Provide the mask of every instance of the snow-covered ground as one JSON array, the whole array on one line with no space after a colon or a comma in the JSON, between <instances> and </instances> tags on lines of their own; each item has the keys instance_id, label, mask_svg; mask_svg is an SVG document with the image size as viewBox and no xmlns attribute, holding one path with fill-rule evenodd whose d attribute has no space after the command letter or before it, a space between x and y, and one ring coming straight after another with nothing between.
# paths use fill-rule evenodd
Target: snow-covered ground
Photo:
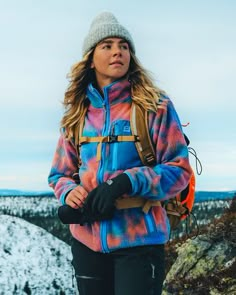
<instances>
[{"instance_id":1,"label":"snow-covered ground","mask_svg":"<svg viewBox=\"0 0 236 295\"><path fill-rule=\"evenodd\" d=\"M38 295L73 295L77 294L75 290L75 283L73 279L73 270L71 264L71 253L70 248L67 244L53 236L45 230L30 223L20 218L7 215L0 215L0 295L23 295L27 294Z\"/></svg>"}]
</instances>

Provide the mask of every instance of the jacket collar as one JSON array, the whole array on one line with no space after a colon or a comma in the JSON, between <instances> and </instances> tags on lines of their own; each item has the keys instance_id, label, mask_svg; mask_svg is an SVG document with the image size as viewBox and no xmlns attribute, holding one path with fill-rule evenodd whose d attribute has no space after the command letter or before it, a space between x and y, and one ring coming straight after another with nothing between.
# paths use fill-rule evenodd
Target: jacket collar
<instances>
[{"instance_id":1,"label":"jacket collar","mask_svg":"<svg viewBox=\"0 0 236 295\"><path fill-rule=\"evenodd\" d=\"M93 107L100 108L101 108L107 105L112 105L130 100L131 94L131 87L130 83L127 79L119 80L112 83L104 87L103 90L104 95L102 96L98 90L96 89L92 83L89 84L87 90L87 96L91 103Z\"/></svg>"}]
</instances>

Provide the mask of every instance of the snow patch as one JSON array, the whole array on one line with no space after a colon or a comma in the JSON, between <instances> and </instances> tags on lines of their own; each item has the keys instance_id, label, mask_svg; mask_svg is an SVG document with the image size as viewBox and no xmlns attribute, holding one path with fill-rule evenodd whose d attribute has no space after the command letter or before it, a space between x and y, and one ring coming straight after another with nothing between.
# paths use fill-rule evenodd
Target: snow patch
<instances>
[{"instance_id":1,"label":"snow patch","mask_svg":"<svg viewBox=\"0 0 236 295\"><path fill-rule=\"evenodd\" d=\"M20 218L7 215L0 215L0 266L0 287L0 295L21 294L32 294L36 295L49 294L55 294L76 295L75 284L73 278L73 271L71 263L72 257L70 247L65 243L43 229L32 224Z\"/></svg>"}]
</instances>

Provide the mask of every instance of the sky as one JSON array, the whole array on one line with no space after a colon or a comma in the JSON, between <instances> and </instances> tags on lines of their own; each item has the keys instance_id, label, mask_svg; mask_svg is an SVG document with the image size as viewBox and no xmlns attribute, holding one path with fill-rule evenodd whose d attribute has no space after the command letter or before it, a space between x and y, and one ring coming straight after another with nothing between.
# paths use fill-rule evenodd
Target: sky
<instances>
[{"instance_id":1,"label":"sky","mask_svg":"<svg viewBox=\"0 0 236 295\"><path fill-rule=\"evenodd\" d=\"M190 146L195 149L203 167L202 175L196 177L196 190L222 191L236 190L236 126L235 122L236 102L235 95L236 59L236 0L181 0L119 1L43 0L39 1L33 0L0 0L0 163L0 188L40 191L51 190L48 186L47 179L59 135L60 120L63 114L62 102L68 83L67 75L73 64L81 60L82 54L82 44L93 18L102 11L111 11L121 23L129 30L135 42L136 54L143 66L152 73L157 85L167 92L174 104L182 123L189 123L188 127L184 127L184 131L190 139ZM194 157L190 156L191 164L195 167Z\"/></svg>"}]
</instances>

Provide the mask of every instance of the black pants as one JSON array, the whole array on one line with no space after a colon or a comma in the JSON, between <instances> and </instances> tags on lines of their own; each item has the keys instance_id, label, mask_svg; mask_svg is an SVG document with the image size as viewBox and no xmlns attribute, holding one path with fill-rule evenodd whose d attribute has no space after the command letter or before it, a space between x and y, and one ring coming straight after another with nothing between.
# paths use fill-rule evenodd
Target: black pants
<instances>
[{"instance_id":1,"label":"black pants","mask_svg":"<svg viewBox=\"0 0 236 295\"><path fill-rule=\"evenodd\" d=\"M165 271L164 262L165 258L164 251L164 245L147 246L130 248L120 250L107 254L92 251L88 248L73 238L72 245L72 252L73 258L72 262L75 272L79 293L81 295L160 295L162 291L162 287L165 275Z\"/></svg>"}]
</instances>

